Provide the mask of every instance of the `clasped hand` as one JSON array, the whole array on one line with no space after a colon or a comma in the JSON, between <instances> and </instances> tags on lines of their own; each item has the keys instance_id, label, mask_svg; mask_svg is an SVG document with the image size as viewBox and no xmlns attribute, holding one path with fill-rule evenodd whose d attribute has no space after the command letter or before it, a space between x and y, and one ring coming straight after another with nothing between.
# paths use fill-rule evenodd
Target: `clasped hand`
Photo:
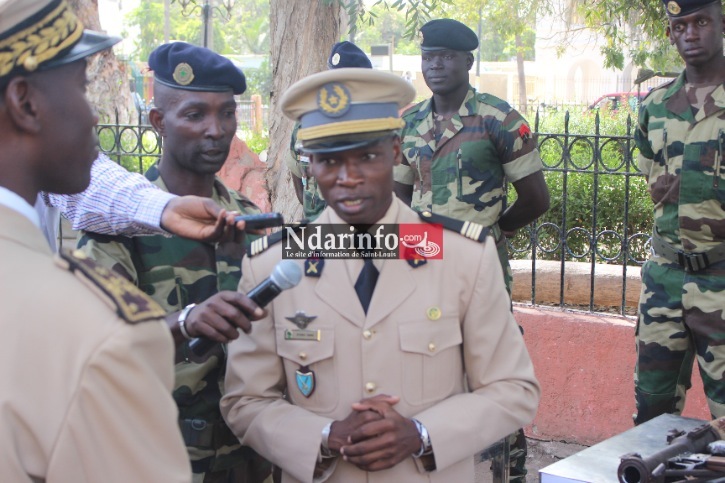
<instances>
[{"instance_id":1,"label":"clasped hand","mask_svg":"<svg viewBox=\"0 0 725 483\"><path fill-rule=\"evenodd\" d=\"M343 459L366 471L378 471L391 468L418 451L421 445L420 437L414 422L410 419L404 417L392 407L400 401L398 396L379 395L374 397L364 399L352 405L352 411L343 421L335 421L331 427L328 446L331 451L340 453Z\"/></svg>"}]
</instances>

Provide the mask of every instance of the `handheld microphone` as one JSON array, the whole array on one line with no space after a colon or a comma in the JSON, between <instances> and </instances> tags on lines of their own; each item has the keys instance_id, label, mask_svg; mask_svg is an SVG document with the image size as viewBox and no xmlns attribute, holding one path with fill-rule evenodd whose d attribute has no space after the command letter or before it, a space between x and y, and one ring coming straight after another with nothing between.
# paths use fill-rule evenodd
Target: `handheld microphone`
<instances>
[{"instance_id":1,"label":"handheld microphone","mask_svg":"<svg viewBox=\"0 0 725 483\"><path fill-rule=\"evenodd\" d=\"M252 300L260 307L264 307L283 291L298 285L302 277L302 270L296 263L291 260L282 260L275 267L271 275L251 290L247 295ZM209 350L215 346L218 342L205 338L195 338L189 342L189 348L193 355L199 357L203 357Z\"/></svg>"}]
</instances>

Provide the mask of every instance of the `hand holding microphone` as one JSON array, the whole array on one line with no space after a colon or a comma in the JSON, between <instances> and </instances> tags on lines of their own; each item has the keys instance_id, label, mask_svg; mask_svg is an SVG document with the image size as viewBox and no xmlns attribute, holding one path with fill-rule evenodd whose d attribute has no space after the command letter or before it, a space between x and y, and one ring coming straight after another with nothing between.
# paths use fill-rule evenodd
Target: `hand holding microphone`
<instances>
[{"instance_id":1,"label":"hand holding microphone","mask_svg":"<svg viewBox=\"0 0 725 483\"><path fill-rule=\"evenodd\" d=\"M233 339L237 336L236 329L248 327L251 331L251 325L247 318L247 314L251 315L252 310L250 305L243 299L247 298L260 307L264 307L284 290L294 287L300 282L302 275L302 270L296 263L290 260L282 260L275 267L271 275L255 287L246 296L236 292L220 292L192 310L191 315L202 317L208 328L207 334L211 336L215 332L222 332L221 338ZM188 344L192 354L198 357L202 357L219 342L213 339L205 337L197 337ZM224 332L233 331L232 337ZM203 312L195 313L199 309L205 310Z\"/></svg>"}]
</instances>

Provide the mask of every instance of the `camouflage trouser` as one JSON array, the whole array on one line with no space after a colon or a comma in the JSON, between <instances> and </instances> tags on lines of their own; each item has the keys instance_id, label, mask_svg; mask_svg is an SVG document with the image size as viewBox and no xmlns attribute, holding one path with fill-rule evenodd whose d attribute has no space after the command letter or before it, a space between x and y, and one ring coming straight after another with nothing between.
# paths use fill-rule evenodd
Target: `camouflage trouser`
<instances>
[{"instance_id":1,"label":"camouflage trouser","mask_svg":"<svg viewBox=\"0 0 725 483\"><path fill-rule=\"evenodd\" d=\"M509 444L509 481L514 482L525 482L527 471L525 466L527 453L526 439L522 428L506 437ZM513 277L512 271L509 262L506 238L500 231L497 225L491 230L496 240L497 251L502 268L507 291L510 297L512 293Z\"/></svg>"},{"instance_id":2,"label":"camouflage trouser","mask_svg":"<svg viewBox=\"0 0 725 483\"><path fill-rule=\"evenodd\" d=\"M481 456L483 460L491 459L491 464L490 468L494 477L493 482L500 481L500 477L503 473L499 465L503 462L499 454L503 451L503 442L506 441L509 446L508 451L509 455L508 460L508 482L525 483L527 474L526 465L527 445L523 428L519 430L507 436L491 447L484 450Z\"/></svg>"},{"instance_id":3,"label":"camouflage trouser","mask_svg":"<svg viewBox=\"0 0 725 483\"><path fill-rule=\"evenodd\" d=\"M689 387L694 357L696 356L709 408L714 419L725 415L725 262L720 262L701 272L689 273L660 257L654 256L642 268L642 289L639 308L640 313L636 329L637 361L635 372L635 392L637 412L634 418L635 424L640 424L663 413L679 414L684 407L686 391Z\"/></svg>"}]
</instances>

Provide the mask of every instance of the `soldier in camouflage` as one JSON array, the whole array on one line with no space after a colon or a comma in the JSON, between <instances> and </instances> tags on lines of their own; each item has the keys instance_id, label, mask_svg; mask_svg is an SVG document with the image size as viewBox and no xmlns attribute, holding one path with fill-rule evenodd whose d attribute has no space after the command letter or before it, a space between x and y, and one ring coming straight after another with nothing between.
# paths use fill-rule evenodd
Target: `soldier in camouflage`
<instances>
[{"instance_id":1,"label":"soldier in camouflage","mask_svg":"<svg viewBox=\"0 0 725 483\"><path fill-rule=\"evenodd\" d=\"M439 19L429 22L421 28L422 70L426 83L433 93L433 97L418 104L404 113L405 126L402 132L404 159L395 171L396 194L415 209L426 210L490 227L495 234L509 294L511 290L511 274L503 232L512 232L532 222L548 209L549 197L542 171L542 163L530 129L524 118L504 101L490 94L478 93L469 83L468 73L474 63L471 51L478 47L477 35L463 24L449 19ZM511 182L518 196L517 201L504 210L505 180Z\"/></svg>"},{"instance_id":2,"label":"soldier in camouflage","mask_svg":"<svg viewBox=\"0 0 725 483\"><path fill-rule=\"evenodd\" d=\"M403 116L405 123L402 134L403 162L395 168L395 188L397 196L418 210L426 210L491 228L494 235L507 289L510 295L513 276L509 265L505 236L530 223L549 208L549 196L543 175L541 159L529 127L524 118L506 102L490 94L479 93L469 83L469 72L474 63L472 51L478 48L478 38L472 30L454 19L436 19L421 27L422 72L427 85L433 93L432 97L407 110ZM526 440L522 430L508 437L511 446L510 481L525 481ZM517 194L517 201L504 210L506 180L511 182Z\"/></svg>"},{"instance_id":3,"label":"soldier in camouflage","mask_svg":"<svg viewBox=\"0 0 725 483\"><path fill-rule=\"evenodd\" d=\"M113 268L138 286L166 310L166 319L176 343L175 385L173 395L179 410L179 425L190 457L195 483L226 482L244 483L265 481L272 467L252 450L241 446L222 419L219 408L226 365L226 344L217 344L204 358L191 357L188 340L197 337L206 337L222 343L238 337L238 328L247 332L251 329L250 318L259 318L263 311L244 295L236 291L241 277L241 260L244 253L243 245L239 241L211 244L180 238L156 235L130 238L83 233L78 247L101 264ZM225 162L237 126L235 94L243 93L246 84L243 73L228 60L206 49L179 42L161 45L150 54L149 65L154 72L155 107L150 111L150 121L164 141L161 161L144 174L159 189L179 195L189 194L211 198L226 210L246 214L259 213L259 209L249 200L226 186L214 175Z\"/></svg>"},{"instance_id":4,"label":"soldier in camouflage","mask_svg":"<svg viewBox=\"0 0 725 483\"><path fill-rule=\"evenodd\" d=\"M685 62L685 70L674 81L654 89L643 102L635 135L640 170L646 175L654 205L653 253L642 269L642 288L636 334L637 362L635 370L636 425L665 413L680 413L683 408L695 357L698 362L706 396L713 418L725 416L725 324L723 317L725 306L725 170L721 167L725 145L725 58L723 54L723 35L725 24L720 0L665 0L664 4L669 18L667 34Z\"/></svg>"},{"instance_id":5,"label":"soldier in camouflage","mask_svg":"<svg viewBox=\"0 0 725 483\"><path fill-rule=\"evenodd\" d=\"M291 137L289 153L286 157L286 161L291 174L297 197L303 208L304 218L309 221L316 219L326 206L326 202L317 188L316 180L308 175L309 156L300 153L297 146L297 132L300 124L296 123ZM327 65L328 69L349 68L372 68L372 64L366 54L354 44L348 41L337 42L333 47L329 55Z\"/></svg>"}]
</instances>

